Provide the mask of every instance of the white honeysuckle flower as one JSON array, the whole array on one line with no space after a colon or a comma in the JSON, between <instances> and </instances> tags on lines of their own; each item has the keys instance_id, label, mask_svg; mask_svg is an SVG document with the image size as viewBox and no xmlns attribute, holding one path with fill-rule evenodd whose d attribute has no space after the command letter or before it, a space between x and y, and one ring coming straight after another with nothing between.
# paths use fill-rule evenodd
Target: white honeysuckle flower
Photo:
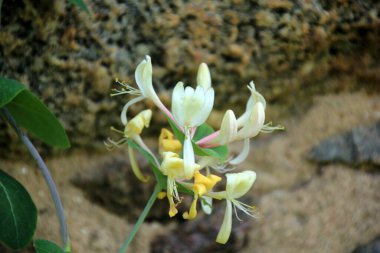
<instances>
[{"instance_id":1,"label":"white honeysuckle flower","mask_svg":"<svg viewBox=\"0 0 380 253\"><path fill-rule=\"evenodd\" d=\"M195 90L191 87L187 86L185 89L183 82L178 82L173 91L172 98L172 112L175 119L181 127L187 128L196 127L204 123L207 119L212 109L214 101L214 91L212 87L206 88L201 86L197 86Z\"/></svg>"},{"instance_id":2,"label":"white honeysuckle flower","mask_svg":"<svg viewBox=\"0 0 380 253\"><path fill-rule=\"evenodd\" d=\"M217 243L225 244L228 240L231 232L232 226L232 205L234 206L236 214L236 208L242 211L246 214L250 216L255 217L256 215L254 207L245 204L237 200L246 194L250 190L256 179L256 173L252 171L243 171L245 172L233 173L227 173L226 176L227 180L226 187L226 191L212 194L209 194L209 196L217 198L221 198L226 199L226 210L223 221L222 225L216 239Z\"/></svg>"},{"instance_id":3,"label":"white honeysuckle flower","mask_svg":"<svg viewBox=\"0 0 380 253\"><path fill-rule=\"evenodd\" d=\"M137 66L135 73L135 79L137 84L139 88L139 92L129 86L124 84L128 90L126 91L119 92L119 94L129 93L135 95L139 96L129 101L123 108L121 115L121 120L124 125L128 124L127 123L127 111L130 106L144 99L149 99L160 109L169 117L172 119L173 118L170 112L163 104L156 93L153 87L152 78L153 69L152 71L151 57L147 55L143 61Z\"/></svg>"},{"instance_id":4,"label":"white honeysuckle flower","mask_svg":"<svg viewBox=\"0 0 380 253\"><path fill-rule=\"evenodd\" d=\"M256 91L254 82L252 80L247 87L251 91L251 95L247 103L246 107L246 111L237 119L238 125L240 127L242 127L245 121L246 122L247 121L251 114L255 104L257 104L259 101L263 106L265 112L266 104L265 98L260 94L260 93Z\"/></svg>"},{"instance_id":5,"label":"white honeysuckle flower","mask_svg":"<svg viewBox=\"0 0 380 253\"><path fill-rule=\"evenodd\" d=\"M212 87L205 88L198 85L195 90L189 86L185 88L182 82L179 82L174 88L172 96L172 111L174 118L181 128L183 128L185 136L183 147L183 152L185 171L186 179L191 179L193 175L195 161L191 138L193 129L204 123L208 118L213 106L214 100L214 91Z\"/></svg>"},{"instance_id":6,"label":"white honeysuckle flower","mask_svg":"<svg viewBox=\"0 0 380 253\"><path fill-rule=\"evenodd\" d=\"M211 88L211 77L207 64L203 63L201 63L198 69L197 78L197 85L202 87L206 89L209 88Z\"/></svg>"}]
</instances>

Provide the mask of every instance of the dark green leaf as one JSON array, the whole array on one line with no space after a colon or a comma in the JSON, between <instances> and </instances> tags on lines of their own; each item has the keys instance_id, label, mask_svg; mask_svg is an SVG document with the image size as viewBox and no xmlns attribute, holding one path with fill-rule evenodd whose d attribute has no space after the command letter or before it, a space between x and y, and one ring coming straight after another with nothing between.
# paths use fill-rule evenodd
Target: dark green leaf
<instances>
[{"instance_id":1,"label":"dark green leaf","mask_svg":"<svg viewBox=\"0 0 380 253\"><path fill-rule=\"evenodd\" d=\"M15 80L11 79L7 79L2 77L0 77L0 108L7 104L14 98L23 90L26 88L20 83Z\"/></svg>"},{"instance_id":2,"label":"dark green leaf","mask_svg":"<svg viewBox=\"0 0 380 253\"><path fill-rule=\"evenodd\" d=\"M21 249L27 246L27 245L31 240L36 228L37 216L37 210L30 196L24 187L16 180L4 172L0 170L0 241L10 248L15 249Z\"/></svg>"},{"instance_id":3,"label":"dark green leaf","mask_svg":"<svg viewBox=\"0 0 380 253\"><path fill-rule=\"evenodd\" d=\"M184 135L183 133L170 118L167 117L168 122L172 129L175 136L181 143L182 145L184 140Z\"/></svg>"},{"instance_id":4,"label":"dark green leaf","mask_svg":"<svg viewBox=\"0 0 380 253\"><path fill-rule=\"evenodd\" d=\"M197 128L192 140L196 142L197 141L213 133L214 131L214 129L210 126L207 124L205 123L203 124Z\"/></svg>"},{"instance_id":5,"label":"dark green leaf","mask_svg":"<svg viewBox=\"0 0 380 253\"><path fill-rule=\"evenodd\" d=\"M211 148L202 148L193 142L192 144L193 144L194 153L197 155L202 156L210 156L218 158L221 162L224 162L228 155L228 148L226 145L222 146L215 147Z\"/></svg>"},{"instance_id":6,"label":"dark green leaf","mask_svg":"<svg viewBox=\"0 0 380 253\"><path fill-rule=\"evenodd\" d=\"M84 0L69 0L70 3L89 13L89 12L87 5L82 1Z\"/></svg>"},{"instance_id":7,"label":"dark green leaf","mask_svg":"<svg viewBox=\"0 0 380 253\"><path fill-rule=\"evenodd\" d=\"M65 148L70 147L69 141L64 129L58 120L41 101L30 92L26 90L21 91L11 102L6 105L7 108L15 119L17 123L32 133L37 137L48 144L54 146L61 147Z\"/></svg>"},{"instance_id":8,"label":"dark green leaf","mask_svg":"<svg viewBox=\"0 0 380 253\"><path fill-rule=\"evenodd\" d=\"M59 247L59 246L52 242L47 240L42 239L38 239L34 241L34 246L35 248L37 253L64 253L66 252Z\"/></svg>"}]
</instances>

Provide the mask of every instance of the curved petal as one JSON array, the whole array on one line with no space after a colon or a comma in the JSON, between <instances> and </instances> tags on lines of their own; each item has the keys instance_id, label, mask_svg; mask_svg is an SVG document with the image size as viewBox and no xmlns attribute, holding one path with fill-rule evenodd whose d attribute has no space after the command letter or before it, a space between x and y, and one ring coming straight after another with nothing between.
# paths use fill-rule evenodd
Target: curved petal
<instances>
[{"instance_id":1,"label":"curved petal","mask_svg":"<svg viewBox=\"0 0 380 253\"><path fill-rule=\"evenodd\" d=\"M213 199L211 197L207 196L202 196L201 202L201 206L204 213L208 215L210 215L212 212L212 205Z\"/></svg>"},{"instance_id":2,"label":"curved petal","mask_svg":"<svg viewBox=\"0 0 380 253\"><path fill-rule=\"evenodd\" d=\"M248 157L250 148L250 142L249 138L245 138L247 139L244 139L244 143L243 148L238 156L233 159L230 162L229 160L229 164L234 165L240 164L242 162Z\"/></svg>"},{"instance_id":3,"label":"curved petal","mask_svg":"<svg viewBox=\"0 0 380 253\"><path fill-rule=\"evenodd\" d=\"M232 203L228 200L226 200L226 210L224 216L223 222L216 239L216 242L223 244L225 244L228 240L230 236L232 227Z\"/></svg>"},{"instance_id":4,"label":"curved petal","mask_svg":"<svg viewBox=\"0 0 380 253\"><path fill-rule=\"evenodd\" d=\"M148 97L152 92L153 91L155 95L155 93L153 89L152 78L152 67L151 60L150 56L145 56L145 58L137 67L135 72L135 76L136 82L141 92L144 97Z\"/></svg>"},{"instance_id":5,"label":"curved petal","mask_svg":"<svg viewBox=\"0 0 380 253\"><path fill-rule=\"evenodd\" d=\"M223 118L221 125L219 134L213 139L212 139L205 144L208 145L213 144L218 145L224 145L234 140L236 136L237 132L237 123L236 118L232 110L227 110Z\"/></svg>"},{"instance_id":6,"label":"curved petal","mask_svg":"<svg viewBox=\"0 0 380 253\"><path fill-rule=\"evenodd\" d=\"M127 118L127 112L129 107L134 104L138 102L143 100L144 98L143 96L139 96L139 97L134 98L124 105L124 106L121 113L121 120L123 125L126 125L128 121Z\"/></svg>"},{"instance_id":7,"label":"curved petal","mask_svg":"<svg viewBox=\"0 0 380 253\"><path fill-rule=\"evenodd\" d=\"M238 140L255 137L260 131L263 128L265 119L265 111L262 103L258 101L254 106L248 119L244 122L242 127L238 132L236 136L237 141Z\"/></svg>"},{"instance_id":8,"label":"curved petal","mask_svg":"<svg viewBox=\"0 0 380 253\"><path fill-rule=\"evenodd\" d=\"M248 88L251 92L251 95L247 103L246 107L246 111L237 119L238 125L238 127L240 127L247 121L251 114L253 107L257 104L255 103L261 102L265 111L266 106L266 102L264 98L260 93L256 91L253 81L252 80L248 86Z\"/></svg>"},{"instance_id":9,"label":"curved petal","mask_svg":"<svg viewBox=\"0 0 380 253\"><path fill-rule=\"evenodd\" d=\"M227 198L233 200L231 199L236 199L241 197L247 193L249 191L256 179L256 173L253 171L242 171L244 172L234 173L227 173L226 175L227 181L226 188Z\"/></svg>"},{"instance_id":10,"label":"curved petal","mask_svg":"<svg viewBox=\"0 0 380 253\"><path fill-rule=\"evenodd\" d=\"M149 180L149 176L145 176L143 175L141 170L136 161L133 149L129 146L128 147L128 153L132 170L135 175L140 181L144 182L148 182Z\"/></svg>"}]
</instances>

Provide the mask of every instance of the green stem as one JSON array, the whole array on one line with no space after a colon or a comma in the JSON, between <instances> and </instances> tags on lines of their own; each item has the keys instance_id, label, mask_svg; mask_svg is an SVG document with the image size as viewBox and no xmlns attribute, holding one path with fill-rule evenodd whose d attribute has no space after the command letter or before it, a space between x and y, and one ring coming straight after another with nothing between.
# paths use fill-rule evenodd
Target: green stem
<instances>
[{"instance_id":1,"label":"green stem","mask_svg":"<svg viewBox=\"0 0 380 253\"><path fill-rule=\"evenodd\" d=\"M157 198L158 194L161 190L161 188L158 183L156 185L152 194L149 200L140 216L129 235L124 243L118 252L119 253L124 253L130 244L140 227L144 221L146 217L154 203Z\"/></svg>"},{"instance_id":2,"label":"green stem","mask_svg":"<svg viewBox=\"0 0 380 253\"><path fill-rule=\"evenodd\" d=\"M48 186L52 198L55 205L56 211L60 225L61 238L63 244L63 248L65 252L70 252L70 243L67 226L62 203L59 196L58 192L50 172L44 161L35 147L26 134L21 130L13 117L9 111L5 108L1 108L0 112L4 115L6 119L11 125L21 140L37 163L38 167L40 170Z\"/></svg>"}]
</instances>

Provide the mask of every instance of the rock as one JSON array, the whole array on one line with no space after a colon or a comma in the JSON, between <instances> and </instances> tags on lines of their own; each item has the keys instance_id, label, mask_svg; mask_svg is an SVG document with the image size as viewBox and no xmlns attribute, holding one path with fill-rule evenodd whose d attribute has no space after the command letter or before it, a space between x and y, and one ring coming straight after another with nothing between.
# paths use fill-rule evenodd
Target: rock
<instances>
[{"instance_id":1,"label":"rock","mask_svg":"<svg viewBox=\"0 0 380 253\"><path fill-rule=\"evenodd\" d=\"M155 87L158 93L169 93L176 82L183 81L187 84L194 84L198 65L202 62L209 64L213 82L213 86L216 90L215 105L221 111L232 107L238 111L244 110L248 94L246 84L251 80L255 81L257 89L264 94L268 101L268 113L277 117L305 109L315 94L360 89L379 91L380 49L379 20L380 2L355 0L342 2L273 0L269 1L201 1L196 3L183 1L171 3L161 0L154 3L143 1L89 1L88 5L92 15L88 15L67 2L57 4L47 3L37 5L30 1L16 0L2 2L0 42L0 72L2 76L18 79L44 100L67 128L73 147L98 147L109 133L109 126L119 124L118 118L121 108L130 97L124 96L110 98L108 94L115 84L111 85L111 80L118 78L134 86L134 70L145 54L150 54L152 58ZM119 108L109 107L95 111L84 106L88 100L101 104L115 102ZM8 130L0 132L0 140L8 138ZM86 136L81 128L93 133Z\"/></svg>"},{"instance_id":2,"label":"rock","mask_svg":"<svg viewBox=\"0 0 380 253\"><path fill-rule=\"evenodd\" d=\"M380 121L375 124L370 126L360 126L342 134L336 135L322 141L310 151L308 157L313 161L324 164L338 162L345 163L353 166L364 165L380 166Z\"/></svg>"},{"instance_id":3,"label":"rock","mask_svg":"<svg viewBox=\"0 0 380 253\"><path fill-rule=\"evenodd\" d=\"M151 253L167 253L171 252L192 253L206 253L210 252L227 253L237 252L247 246L247 240L248 234L252 226L251 218L239 213L239 215L242 221L238 221L234 216L233 221L233 225L231 235L228 242L224 245L215 242L216 237L222 223L225 209L225 204L218 203L214 208L212 215L205 215L201 212L199 212L197 218L192 221L186 221L179 224L177 228L165 234L158 237L153 241L151 246L152 250Z\"/></svg>"},{"instance_id":4,"label":"rock","mask_svg":"<svg viewBox=\"0 0 380 253\"><path fill-rule=\"evenodd\" d=\"M332 253L345 252L352 252L355 248L380 234L380 194L379 190L380 184L380 175L375 175L355 170L350 170L338 165L326 166L322 174L289 191L279 189L263 196L257 205L261 213L262 218L253 228L249 238L250 247L240 252L245 253L257 252L264 253L280 252L285 253L311 253L328 252Z\"/></svg>"},{"instance_id":5,"label":"rock","mask_svg":"<svg viewBox=\"0 0 380 253\"><path fill-rule=\"evenodd\" d=\"M367 244L363 245L360 246L353 251L351 252L354 253L380 253L380 237L378 237L376 238Z\"/></svg>"}]
</instances>

